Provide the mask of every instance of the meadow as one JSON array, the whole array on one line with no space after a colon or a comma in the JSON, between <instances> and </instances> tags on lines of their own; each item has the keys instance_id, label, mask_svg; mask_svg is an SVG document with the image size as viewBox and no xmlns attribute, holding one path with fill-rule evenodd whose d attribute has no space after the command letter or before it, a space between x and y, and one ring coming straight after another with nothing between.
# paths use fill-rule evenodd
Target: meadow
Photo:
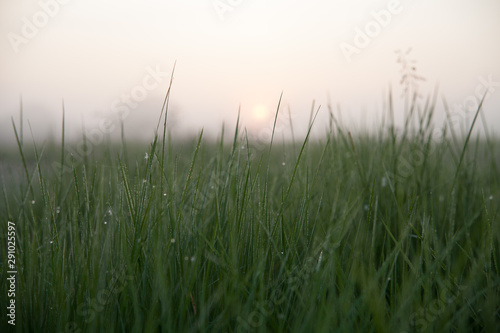
<instances>
[{"instance_id":1,"label":"meadow","mask_svg":"<svg viewBox=\"0 0 500 333\"><path fill-rule=\"evenodd\" d=\"M162 109L155 139L147 146L128 142L104 143L79 161L67 151L71 144L63 141L55 146L22 140L20 125L13 124L18 144L16 154L3 154L2 191L0 206L0 233L2 240L0 276L3 286L8 276L7 234L9 221L15 224L16 303L15 326L7 324L7 293L1 288L1 332L435 332L494 332L500 325L499 225L500 207L499 139L488 133L481 137L475 134L481 123L480 106L466 131L459 131L450 122L435 128L436 99L431 97L421 105L414 99L402 128L395 127L390 99L381 126L375 132L355 133L338 121L333 110L328 110L331 119L322 138L312 140L310 136L280 142L273 137L264 145L252 141L239 122L230 140L205 140L202 131L192 140L177 141L167 133L167 106ZM317 126L312 115L309 127Z\"/></svg>"}]
</instances>

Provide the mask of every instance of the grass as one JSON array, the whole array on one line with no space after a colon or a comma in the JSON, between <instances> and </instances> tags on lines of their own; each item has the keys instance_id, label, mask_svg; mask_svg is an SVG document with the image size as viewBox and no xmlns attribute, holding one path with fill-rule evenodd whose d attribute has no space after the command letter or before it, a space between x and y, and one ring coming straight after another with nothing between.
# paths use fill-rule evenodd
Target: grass
<instances>
[{"instance_id":1,"label":"grass","mask_svg":"<svg viewBox=\"0 0 500 333\"><path fill-rule=\"evenodd\" d=\"M46 146L21 142L20 129L15 126L19 154L4 161L18 165L2 175L1 232L6 247L7 221L15 221L17 246L16 329L6 323L7 293L1 292L1 331L36 332L353 332L493 331L500 326L499 225L500 182L498 140L489 136L484 139L474 136L474 123L462 137L447 124L437 130L433 125L435 98L421 107L414 101L402 132L398 134L391 117L393 111L389 102L388 116L376 133L353 134L339 123L330 109L330 126L322 140L269 144L264 150L258 150L238 124L232 142L203 140L203 132L190 142L177 143L166 134L166 114L162 113L154 141L147 147L131 149L123 138L122 144L104 144L79 161L69 154L64 140L59 154ZM1 251L0 279L7 279L7 251ZM60 161L62 167L53 169L54 161Z\"/></svg>"}]
</instances>

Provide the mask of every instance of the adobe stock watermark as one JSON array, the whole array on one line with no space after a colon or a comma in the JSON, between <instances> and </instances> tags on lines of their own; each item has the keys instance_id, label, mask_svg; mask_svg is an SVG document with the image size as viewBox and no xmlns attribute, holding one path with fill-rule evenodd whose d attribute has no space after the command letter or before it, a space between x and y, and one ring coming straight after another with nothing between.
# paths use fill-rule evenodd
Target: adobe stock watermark
<instances>
[{"instance_id":1,"label":"adobe stock watermark","mask_svg":"<svg viewBox=\"0 0 500 333\"><path fill-rule=\"evenodd\" d=\"M7 321L9 325L15 326L16 316L16 289L17 277L16 254L16 226L15 222L7 221L7 234L8 238L7 249L7 275L6 282L7 296L9 300L7 306Z\"/></svg>"},{"instance_id":2,"label":"adobe stock watermark","mask_svg":"<svg viewBox=\"0 0 500 333\"><path fill-rule=\"evenodd\" d=\"M288 299L289 295L283 294L284 293L277 288L272 291L270 296L267 300L258 302L254 304L254 310L249 314L248 318L237 317L237 324L236 332L253 332L258 328L265 324L266 319L274 314L281 304L282 304ZM327 236L327 239L317 248L318 255L307 257L302 268L294 267L288 274L287 280L284 282L287 286L287 290L292 290L298 294L301 286L310 279L313 274L319 271L324 260L324 256L328 256L329 252L339 247L334 244L333 249L327 245L330 241L330 236ZM278 317L282 317L284 318L282 314L278 314Z\"/></svg>"},{"instance_id":3,"label":"adobe stock watermark","mask_svg":"<svg viewBox=\"0 0 500 333\"><path fill-rule=\"evenodd\" d=\"M500 88L500 81L494 81L493 75L491 74L486 77L478 76L478 83L474 90L474 94L468 96L460 103L454 106L454 112L450 113L448 122L449 126L455 126L459 121L463 120L465 116L464 112L476 112L483 97L485 101L496 91L496 88ZM423 165L424 161L426 160L424 151L426 147L420 147L419 145L418 149L412 150L410 156L402 156L399 158L397 167L394 175L386 170L385 177L393 182L397 179L401 181L409 177L414 174L416 169ZM437 148L437 145L443 136L443 130L440 128L434 128L432 135L432 141L429 147L428 155L433 154Z\"/></svg>"},{"instance_id":4,"label":"adobe stock watermark","mask_svg":"<svg viewBox=\"0 0 500 333\"><path fill-rule=\"evenodd\" d=\"M233 12L236 7L240 6L243 2L243 0L214 0L212 4L219 17L221 21L225 21L225 16L227 12Z\"/></svg>"},{"instance_id":5,"label":"adobe stock watermark","mask_svg":"<svg viewBox=\"0 0 500 333\"><path fill-rule=\"evenodd\" d=\"M20 50L20 46L28 44L31 40L37 36L39 32L49 24L50 20L59 14L62 5L68 4L71 0L42 0L37 3L40 9L33 14L31 18L24 17L21 19L22 23L20 34L14 32L10 32L6 35L13 50L17 54Z\"/></svg>"},{"instance_id":6,"label":"adobe stock watermark","mask_svg":"<svg viewBox=\"0 0 500 333\"><path fill-rule=\"evenodd\" d=\"M485 95L485 101L489 98L491 94L495 92L496 88L500 88L500 81L493 81L493 75L491 74L486 77L480 76L478 78L479 84L475 88L474 95L470 95L465 98L461 103L454 104L452 108L455 111L451 114L464 114L468 112L475 112L479 106L480 101Z\"/></svg>"},{"instance_id":7,"label":"adobe stock watermark","mask_svg":"<svg viewBox=\"0 0 500 333\"><path fill-rule=\"evenodd\" d=\"M261 127L255 132L249 131L249 140L252 145L252 148L256 149L257 151L261 151L268 147L272 137L274 127L274 137L276 138L284 134L286 128L290 128L292 130L289 126L293 126L293 119L297 117L294 113L288 112L279 112L276 120L276 124L274 126L275 116L268 118L265 126Z\"/></svg>"},{"instance_id":8,"label":"adobe stock watermark","mask_svg":"<svg viewBox=\"0 0 500 333\"><path fill-rule=\"evenodd\" d=\"M89 299L78 305L76 310L77 320L82 324L87 324L95 320L98 313L102 312L105 308L113 299L113 297L121 293L126 287L130 281L133 281L134 277L131 275L127 275L124 267L120 272L112 271L112 277L108 287L100 290L95 295L95 297ZM83 331L75 320L67 323L62 333L79 333Z\"/></svg>"},{"instance_id":9,"label":"adobe stock watermark","mask_svg":"<svg viewBox=\"0 0 500 333\"><path fill-rule=\"evenodd\" d=\"M455 302L455 301L466 288L463 286L458 284L456 280L452 281L445 281L445 286L441 290L437 298L430 302L426 307L422 307L417 311L411 314L409 319L411 327L415 329L418 332L425 331L431 323L432 323L436 320L444 313L448 306ZM407 333L405 330L400 333Z\"/></svg>"},{"instance_id":10,"label":"adobe stock watermark","mask_svg":"<svg viewBox=\"0 0 500 333\"><path fill-rule=\"evenodd\" d=\"M144 101L152 90L157 89L165 79L171 75L167 72L163 72L157 64L154 69L148 65L145 70L147 74L142 79L141 83L135 86L127 93L123 93L110 104L111 116L104 118L99 121L99 126L90 130L85 133L85 140L80 140L77 144L74 150L69 147L67 149L70 154L66 154L66 159L63 166L60 162L53 161L52 168L56 173L62 173L72 172L71 166L73 162L81 163L85 156L89 156L95 147L103 143L106 135L111 134L117 127L115 123L117 115L119 120L124 121L130 114L130 112L138 107L140 102Z\"/></svg>"},{"instance_id":11,"label":"adobe stock watermark","mask_svg":"<svg viewBox=\"0 0 500 333\"><path fill-rule=\"evenodd\" d=\"M376 38L381 33L382 29L387 27L392 22L393 16L401 13L404 8L399 0L391 0L387 5L386 9L382 9L378 11L372 11L369 15L373 18L366 23L363 29L356 27L354 29L355 34L351 43L343 41L338 45L348 63L352 63L352 57L358 54L370 44L374 38Z\"/></svg>"}]
</instances>

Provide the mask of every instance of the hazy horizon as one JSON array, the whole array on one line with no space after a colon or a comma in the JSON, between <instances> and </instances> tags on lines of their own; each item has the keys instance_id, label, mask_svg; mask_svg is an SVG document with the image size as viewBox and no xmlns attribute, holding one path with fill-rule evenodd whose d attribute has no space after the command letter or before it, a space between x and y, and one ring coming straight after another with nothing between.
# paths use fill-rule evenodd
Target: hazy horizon
<instances>
[{"instance_id":1,"label":"hazy horizon","mask_svg":"<svg viewBox=\"0 0 500 333\"><path fill-rule=\"evenodd\" d=\"M500 129L500 46L498 42L500 3L492 0L477 2L467 0L434 2L426 1L276 1L272 3L261 1L209 0L186 3L181 1L112 1L43 0L39 1L0 1L0 30L3 37L0 42L0 139L3 145L14 140L11 117L19 121L19 101L22 94L25 125L25 137L29 138L28 119L37 139L60 137L62 102L64 98L68 138L76 138L83 124L87 130L98 128L104 119L117 119L117 112L122 112L126 130L131 137L148 139L154 131L175 62L176 65L169 110L170 124L176 133L196 133L203 127L208 136L217 136L224 121L229 132L234 126L240 106L242 125L257 136L268 128L282 92L281 110L286 122L289 108L297 135L305 132L313 100L316 109L321 105L315 128L318 134L324 132L328 115L327 105L330 101L335 110L340 104L344 122L354 127L375 125L380 121L384 100L391 85L398 119L403 119L403 106L400 68L395 51L412 49L408 57L416 60L417 73L426 79L418 82L423 102L439 82L440 94L435 115L438 122L444 118L441 96L445 97L452 110L461 121L470 121L477 96L485 94L487 85L491 91L483 109L489 125L497 134Z\"/></svg>"}]
</instances>

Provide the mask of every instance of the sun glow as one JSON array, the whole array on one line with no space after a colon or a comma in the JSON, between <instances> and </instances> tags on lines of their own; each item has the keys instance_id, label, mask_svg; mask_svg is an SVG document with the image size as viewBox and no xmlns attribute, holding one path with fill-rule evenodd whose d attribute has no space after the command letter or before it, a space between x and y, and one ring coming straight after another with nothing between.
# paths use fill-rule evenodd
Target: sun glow
<instances>
[{"instance_id":1,"label":"sun glow","mask_svg":"<svg viewBox=\"0 0 500 333\"><path fill-rule=\"evenodd\" d=\"M267 119L269 113L268 108L264 105L261 104L254 106L252 112L253 119L256 121L262 121Z\"/></svg>"}]
</instances>

